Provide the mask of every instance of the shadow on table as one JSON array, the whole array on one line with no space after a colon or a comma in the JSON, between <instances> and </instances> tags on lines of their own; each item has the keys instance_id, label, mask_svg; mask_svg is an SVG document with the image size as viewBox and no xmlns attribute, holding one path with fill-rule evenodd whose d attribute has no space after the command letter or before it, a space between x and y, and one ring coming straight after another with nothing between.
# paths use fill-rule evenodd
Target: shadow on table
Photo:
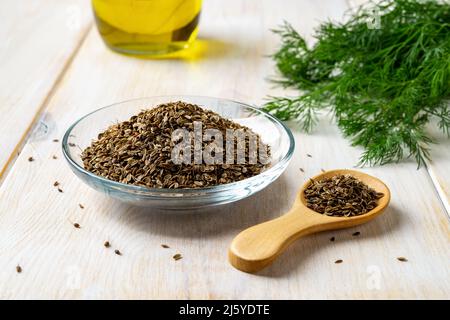
<instances>
[{"instance_id":1,"label":"shadow on table","mask_svg":"<svg viewBox=\"0 0 450 320\"><path fill-rule=\"evenodd\" d=\"M307 261L312 258L321 250L325 249L327 246L332 245L337 247L350 241L360 241L366 239L374 239L382 237L394 231L402 222L402 212L394 206L390 206L385 213L368 223L363 225L352 228L326 232L329 237L325 240L318 234L314 234L300 239L294 243L271 265L257 274L258 276L267 277L284 277L294 272L311 272L311 270L306 270L304 267ZM356 231L362 232L357 238L350 235ZM336 235L334 242L330 242L330 238ZM330 261L330 265L334 264L334 261ZM336 259L342 258L337 256Z\"/></svg>"},{"instance_id":2,"label":"shadow on table","mask_svg":"<svg viewBox=\"0 0 450 320\"><path fill-rule=\"evenodd\" d=\"M120 208L117 212L117 217L131 228L143 232L147 232L165 237L200 239L216 238L225 235L230 238L226 241L231 242L234 236L248 227L279 216L288 210L293 202L296 191L287 186L286 179L283 175L264 190L250 197L234 203L200 210L190 214L185 214L150 211L146 208L134 207L124 204L119 204ZM364 225L354 228L327 232L326 240L319 234L307 236L293 243L273 264L255 275L263 277L284 277L293 272L311 272L305 269L306 262L328 246L339 246L348 241L355 241L381 237L392 232L400 225L402 218L402 211L391 205L383 215ZM356 231L361 231L361 235L356 238L350 235ZM336 234L336 241L332 243L328 239ZM342 233L349 236L341 237ZM331 265L335 261L330 261Z\"/></svg>"},{"instance_id":3,"label":"shadow on table","mask_svg":"<svg viewBox=\"0 0 450 320\"><path fill-rule=\"evenodd\" d=\"M198 60L215 59L219 59L227 56L238 55L248 49L246 44L245 48L242 44L236 43L232 43L219 39L205 36L198 39L190 45L190 47L186 49L172 53L161 55L140 55L126 54L126 56L143 60L173 60L190 61L194 62Z\"/></svg>"},{"instance_id":4,"label":"shadow on table","mask_svg":"<svg viewBox=\"0 0 450 320\"><path fill-rule=\"evenodd\" d=\"M193 238L206 239L210 237L216 237L223 234L234 234L250 226L270 219L280 215L288 209L290 204L294 199L294 195L287 192L286 182L283 175L266 188L259 192L245 199L229 204L192 211L189 213L180 213L130 206L126 204L119 204L120 208L116 217L136 230L178 238Z\"/></svg>"}]
</instances>

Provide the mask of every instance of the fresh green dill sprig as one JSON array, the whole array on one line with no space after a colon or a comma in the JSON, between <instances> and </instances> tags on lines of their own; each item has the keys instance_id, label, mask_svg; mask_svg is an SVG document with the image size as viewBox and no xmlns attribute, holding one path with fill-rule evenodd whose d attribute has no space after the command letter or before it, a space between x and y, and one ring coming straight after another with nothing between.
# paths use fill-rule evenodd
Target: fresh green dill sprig
<instances>
[{"instance_id":1,"label":"fresh green dill sprig","mask_svg":"<svg viewBox=\"0 0 450 320\"><path fill-rule=\"evenodd\" d=\"M381 165L411 157L421 166L429 156L429 144L433 142L425 127L435 117L440 128L445 134L450 135L450 30L450 5L449 1L390 0L362 7L344 23L325 22L315 32L316 43L309 48L303 38L288 22L275 31L281 38L282 45L273 57L282 77L273 81L282 86L299 90L299 95L294 97L270 97L263 109L283 120L297 119L304 130L310 131L316 122L318 111L325 109L332 111L339 127L355 146L361 146L365 149L360 159L360 165Z\"/></svg>"}]
</instances>

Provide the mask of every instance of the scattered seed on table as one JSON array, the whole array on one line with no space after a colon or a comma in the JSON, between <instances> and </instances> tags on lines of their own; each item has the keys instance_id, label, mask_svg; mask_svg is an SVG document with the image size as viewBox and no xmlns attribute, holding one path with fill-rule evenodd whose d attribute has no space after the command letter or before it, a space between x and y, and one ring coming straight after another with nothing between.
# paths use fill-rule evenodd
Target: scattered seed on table
<instances>
[{"instance_id":1,"label":"scattered seed on table","mask_svg":"<svg viewBox=\"0 0 450 320\"><path fill-rule=\"evenodd\" d=\"M334 236L329 239L332 243L333 242L335 241L335 237Z\"/></svg>"},{"instance_id":2,"label":"scattered seed on table","mask_svg":"<svg viewBox=\"0 0 450 320\"><path fill-rule=\"evenodd\" d=\"M55 181L53 185L54 186L56 187L60 185L61 184L57 181Z\"/></svg>"},{"instance_id":3,"label":"scattered seed on table","mask_svg":"<svg viewBox=\"0 0 450 320\"><path fill-rule=\"evenodd\" d=\"M105 241L104 243L104 247L109 248L111 246L109 241Z\"/></svg>"},{"instance_id":4,"label":"scattered seed on table","mask_svg":"<svg viewBox=\"0 0 450 320\"><path fill-rule=\"evenodd\" d=\"M52 159L56 159L54 160L58 159L56 155L54 155L53 154Z\"/></svg>"},{"instance_id":5,"label":"scattered seed on table","mask_svg":"<svg viewBox=\"0 0 450 320\"><path fill-rule=\"evenodd\" d=\"M33 162L34 160L34 159L31 155L28 159L29 162Z\"/></svg>"},{"instance_id":6,"label":"scattered seed on table","mask_svg":"<svg viewBox=\"0 0 450 320\"><path fill-rule=\"evenodd\" d=\"M16 266L16 271L17 273L21 273L22 271L22 267L19 265Z\"/></svg>"},{"instance_id":7,"label":"scattered seed on table","mask_svg":"<svg viewBox=\"0 0 450 320\"><path fill-rule=\"evenodd\" d=\"M351 235L354 236L359 236L361 234L358 230L357 232L355 232Z\"/></svg>"},{"instance_id":8,"label":"scattered seed on table","mask_svg":"<svg viewBox=\"0 0 450 320\"><path fill-rule=\"evenodd\" d=\"M404 257L397 257L397 261L398 260L402 262L406 262L409 260Z\"/></svg>"},{"instance_id":9,"label":"scattered seed on table","mask_svg":"<svg viewBox=\"0 0 450 320\"><path fill-rule=\"evenodd\" d=\"M321 170L322 173L326 172L322 167Z\"/></svg>"},{"instance_id":10,"label":"scattered seed on table","mask_svg":"<svg viewBox=\"0 0 450 320\"><path fill-rule=\"evenodd\" d=\"M182 255L178 253L174 255L173 258L175 261L182 259Z\"/></svg>"},{"instance_id":11,"label":"scattered seed on table","mask_svg":"<svg viewBox=\"0 0 450 320\"><path fill-rule=\"evenodd\" d=\"M80 202L79 206L82 210L83 209L85 208Z\"/></svg>"},{"instance_id":12,"label":"scattered seed on table","mask_svg":"<svg viewBox=\"0 0 450 320\"><path fill-rule=\"evenodd\" d=\"M117 255L122 255L122 253L118 250L116 248L115 253Z\"/></svg>"},{"instance_id":13,"label":"scattered seed on table","mask_svg":"<svg viewBox=\"0 0 450 320\"><path fill-rule=\"evenodd\" d=\"M59 142L59 139L53 139L53 142Z\"/></svg>"},{"instance_id":14,"label":"scattered seed on table","mask_svg":"<svg viewBox=\"0 0 450 320\"><path fill-rule=\"evenodd\" d=\"M59 191L57 192L63 193L63 190L60 188L56 189Z\"/></svg>"},{"instance_id":15,"label":"scattered seed on table","mask_svg":"<svg viewBox=\"0 0 450 320\"><path fill-rule=\"evenodd\" d=\"M69 143L67 144L71 147L75 147L77 145L74 143Z\"/></svg>"},{"instance_id":16,"label":"scattered seed on table","mask_svg":"<svg viewBox=\"0 0 450 320\"><path fill-rule=\"evenodd\" d=\"M335 264L339 264L343 262L343 260L341 259L339 259L335 261Z\"/></svg>"},{"instance_id":17,"label":"scattered seed on table","mask_svg":"<svg viewBox=\"0 0 450 320\"><path fill-rule=\"evenodd\" d=\"M171 248L169 246L165 244L161 244L161 247L164 248Z\"/></svg>"},{"instance_id":18,"label":"scattered seed on table","mask_svg":"<svg viewBox=\"0 0 450 320\"><path fill-rule=\"evenodd\" d=\"M303 168L299 168L300 171L304 173L305 172Z\"/></svg>"},{"instance_id":19,"label":"scattered seed on table","mask_svg":"<svg viewBox=\"0 0 450 320\"><path fill-rule=\"evenodd\" d=\"M311 154L307 154L306 153L307 157L312 158L312 155Z\"/></svg>"},{"instance_id":20,"label":"scattered seed on table","mask_svg":"<svg viewBox=\"0 0 450 320\"><path fill-rule=\"evenodd\" d=\"M81 227L79 223L74 223L73 225L74 227L80 229L78 228L82 228Z\"/></svg>"}]
</instances>

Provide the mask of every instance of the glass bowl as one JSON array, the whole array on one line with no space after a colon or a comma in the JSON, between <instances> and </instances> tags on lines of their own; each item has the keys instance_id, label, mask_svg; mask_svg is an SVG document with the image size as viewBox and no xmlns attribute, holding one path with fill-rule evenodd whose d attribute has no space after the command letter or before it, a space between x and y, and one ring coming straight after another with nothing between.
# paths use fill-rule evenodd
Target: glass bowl
<instances>
[{"instance_id":1,"label":"glass bowl","mask_svg":"<svg viewBox=\"0 0 450 320\"><path fill-rule=\"evenodd\" d=\"M89 113L71 125L64 135L62 143L63 154L68 162L72 171L84 182L93 188L119 200L135 205L171 210L185 210L194 209L233 202L249 196L263 189L279 177L286 168L292 156L295 144L292 133L282 122L265 112L246 104L229 100L209 97L189 96L162 96L130 100L114 104ZM184 189L150 188L126 184L110 180L94 174L84 169L81 157L81 153L99 134L112 124L126 120L144 109L152 108L160 104L175 101L182 101L195 104L248 127L260 135L263 142L269 145L271 149L271 166L256 176L232 183L208 187L192 189Z\"/></svg>"}]
</instances>

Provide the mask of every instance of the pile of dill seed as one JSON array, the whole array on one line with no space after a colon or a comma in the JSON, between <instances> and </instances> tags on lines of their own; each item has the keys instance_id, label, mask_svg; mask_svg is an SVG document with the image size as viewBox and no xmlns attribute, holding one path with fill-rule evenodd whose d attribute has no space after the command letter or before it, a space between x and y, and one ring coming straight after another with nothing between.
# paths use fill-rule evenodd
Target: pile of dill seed
<instances>
[{"instance_id":1,"label":"pile of dill seed","mask_svg":"<svg viewBox=\"0 0 450 320\"><path fill-rule=\"evenodd\" d=\"M82 152L81 156L85 169L95 174L111 180L123 183L154 188L199 188L235 182L257 175L269 166L268 161L262 161L258 158L257 163L252 164L248 161L243 164L226 164L225 159L222 164L197 164L193 161L189 164L175 164L171 157L173 148L176 143L173 139L172 134L176 129L186 129L192 133L194 129L194 122L201 122L203 132L207 129L217 129L222 133L224 145L227 129L243 130L247 133L256 135L258 139L258 146L263 146L258 135L248 128L222 117L216 113L202 108L196 105L179 101L159 105L154 108L142 111L128 120L111 126L103 132ZM202 141L202 149L211 142ZM248 147L244 156L248 159ZM248 136L245 141L248 145Z\"/></svg>"},{"instance_id":2,"label":"pile of dill seed","mask_svg":"<svg viewBox=\"0 0 450 320\"><path fill-rule=\"evenodd\" d=\"M354 216L364 214L375 208L379 199L384 195L377 192L361 181L352 176L353 175L338 175L321 180L311 180L311 182L304 192L304 195L307 202L307 207L319 213L331 216Z\"/></svg>"}]
</instances>

